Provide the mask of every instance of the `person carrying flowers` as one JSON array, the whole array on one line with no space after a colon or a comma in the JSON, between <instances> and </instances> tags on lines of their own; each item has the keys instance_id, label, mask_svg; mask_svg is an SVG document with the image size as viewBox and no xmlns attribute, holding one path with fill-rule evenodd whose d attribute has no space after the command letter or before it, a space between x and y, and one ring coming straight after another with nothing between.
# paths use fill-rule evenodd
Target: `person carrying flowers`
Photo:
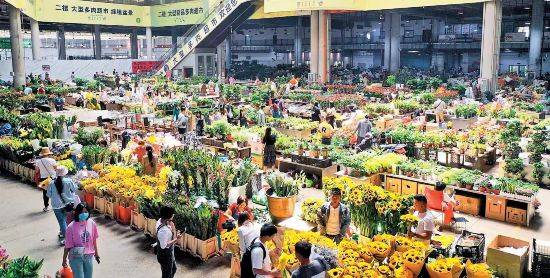
<instances>
[{"instance_id":1,"label":"person carrying flowers","mask_svg":"<svg viewBox=\"0 0 550 278\"><path fill-rule=\"evenodd\" d=\"M414 215L419 219L416 227L412 227L409 231L409 236L418 238L418 239L426 241L430 241L435 228L434 219L433 215L427 209L427 200L425 196L421 194L419 194L414 197Z\"/></svg>"},{"instance_id":2,"label":"person carrying flowers","mask_svg":"<svg viewBox=\"0 0 550 278\"><path fill-rule=\"evenodd\" d=\"M342 195L340 188L331 188L331 200L320 207L317 213L317 219L318 229L320 233L332 239L338 243L347 235L351 221L350 213L349 209L346 205L341 203Z\"/></svg>"}]
</instances>

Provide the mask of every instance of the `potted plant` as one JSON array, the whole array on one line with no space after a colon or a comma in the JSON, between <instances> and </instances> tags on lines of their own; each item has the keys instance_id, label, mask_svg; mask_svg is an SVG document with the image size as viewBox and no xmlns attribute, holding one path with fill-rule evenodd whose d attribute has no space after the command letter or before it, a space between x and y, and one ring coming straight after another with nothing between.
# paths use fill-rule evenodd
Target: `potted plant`
<instances>
[{"instance_id":1,"label":"potted plant","mask_svg":"<svg viewBox=\"0 0 550 278\"><path fill-rule=\"evenodd\" d=\"M318 158L319 156L319 147L315 144L311 144L309 149L309 153L311 157Z\"/></svg>"},{"instance_id":2,"label":"potted plant","mask_svg":"<svg viewBox=\"0 0 550 278\"><path fill-rule=\"evenodd\" d=\"M304 174L299 175L297 178L293 178L284 173L274 172L267 176L267 182L270 187L267 192L267 198L269 211L274 221L277 222L287 219L293 216L297 196L299 190L305 183L306 178Z\"/></svg>"}]
</instances>

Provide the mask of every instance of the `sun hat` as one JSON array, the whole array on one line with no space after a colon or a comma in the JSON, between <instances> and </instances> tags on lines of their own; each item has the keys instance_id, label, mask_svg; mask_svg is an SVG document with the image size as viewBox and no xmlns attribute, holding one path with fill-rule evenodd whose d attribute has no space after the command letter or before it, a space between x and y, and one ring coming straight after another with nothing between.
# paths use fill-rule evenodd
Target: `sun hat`
<instances>
[{"instance_id":1,"label":"sun hat","mask_svg":"<svg viewBox=\"0 0 550 278\"><path fill-rule=\"evenodd\" d=\"M42 148L39 155L42 156L52 155L53 154L48 147L42 147Z\"/></svg>"},{"instance_id":2,"label":"sun hat","mask_svg":"<svg viewBox=\"0 0 550 278\"><path fill-rule=\"evenodd\" d=\"M67 167L63 166L58 166L56 169L56 176L58 177L62 177L67 175L68 174L68 170Z\"/></svg>"}]
</instances>

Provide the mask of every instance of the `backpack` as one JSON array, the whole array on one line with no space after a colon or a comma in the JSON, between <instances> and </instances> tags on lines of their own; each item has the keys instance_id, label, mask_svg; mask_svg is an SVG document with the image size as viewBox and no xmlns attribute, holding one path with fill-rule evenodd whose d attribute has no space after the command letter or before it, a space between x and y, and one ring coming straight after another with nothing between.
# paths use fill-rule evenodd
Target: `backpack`
<instances>
[{"instance_id":1,"label":"backpack","mask_svg":"<svg viewBox=\"0 0 550 278\"><path fill-rule=\"evenodd\" d=\"M263 260L267 257L267 253L264 246L263 246L259 240L259 238L255 238L247 249L245 253L244 253L240 263L241 272L241 276L239 277L246 278L252 278L256 276L253 272L252 266L252 262L251 253L253 249L258 247L262 249L263 253Z\"/></svg>"}]
</instances>

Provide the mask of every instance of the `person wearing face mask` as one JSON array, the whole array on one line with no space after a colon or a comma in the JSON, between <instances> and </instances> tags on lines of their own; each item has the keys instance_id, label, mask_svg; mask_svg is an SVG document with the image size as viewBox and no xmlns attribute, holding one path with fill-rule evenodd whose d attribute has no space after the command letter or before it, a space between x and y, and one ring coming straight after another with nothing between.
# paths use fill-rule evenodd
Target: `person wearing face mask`
<instances>
[{"instance_id":1,"label":"person wearing face mask","mask_svg":"<svg viewBox=\"0 0 550 278\"><path fill-rule=\"evenodd\" d=\"M91 278L93 274L93 259L95 258L98 264L101 262L97 245L98 232L96 223L90 218L88 206L85 202L82 202L77 205L74 210L74 221L70 223L66 230L65 239L65 246L62 265L65 269L67 266L67 258L69 259L69 263L73 273L73 277L78 278Z\"/></svg>"},{"instance_id":2,"label":"person wearing face mask","mask_svg":"<svg viewBox=\"0 0 550 278\"><path fill-rule=\"evenodd\" d=\"M162 278L173 278L177 270L174 253L174 246L181 236L176 230L173 220L175 212L174 208L165 206L161 208L160 213L161 218L156 222L157 237L156 248L157 256L157 260L161 266Z\"/></svg>"}]
</instances>

